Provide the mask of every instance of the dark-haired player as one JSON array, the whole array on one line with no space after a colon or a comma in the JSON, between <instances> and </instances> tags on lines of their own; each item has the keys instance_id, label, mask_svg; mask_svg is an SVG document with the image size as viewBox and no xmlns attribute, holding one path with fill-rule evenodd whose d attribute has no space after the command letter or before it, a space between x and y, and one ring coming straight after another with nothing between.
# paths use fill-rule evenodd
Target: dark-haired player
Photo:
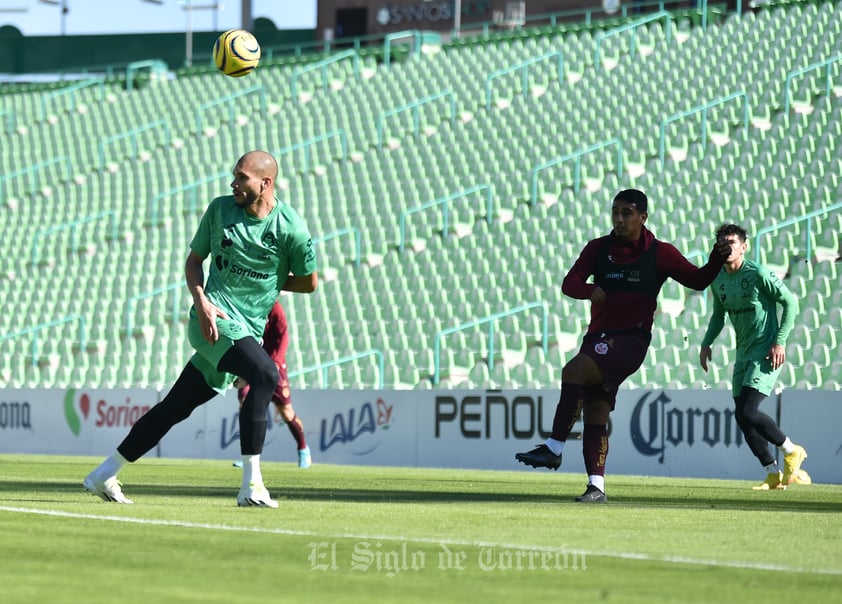
<instances>
[{"instance_id":1,"label":"dark-haired player","mask_svg":"<svg viewBox=\"0 0 842 604\"><path fill-rule=\"evenodd\" d=\"M771 270L745 258L747 231L736 224L724 224L716 232L717 241L728 245L730 252L724 266L711 285L713 308L711 319L701 344L699 359L701 367L707 372L712 355L711 345L722 330L726 312L734 329L736 338L736 357L733 369L732 392L736 406L735 417L752 452L767 472L767 477L755 490L770 490L783 489L797 480L800 468L807 455L803 447L795 444L784 434L772 418L758 409L760 405L773 389L786 358L785 351L786 339L793 328L798 310L798 302L795 296ZM784 453L784 468L782 473L768 447L770 442ZM777 310L779 304L783 309L779 320Z\"/></svg>"},{"instance_id":2,"label":"dark-haired player","mask_svg":"<svg viewBox=\"0 0 842 604\"><path fill-rule=\"evenodd\" d=\"M563 281L562 292L574 299L591 300L591 319L579 351L563 368L560 399L556 409L551 435L545 442L529 452L515 454L516 459L526 465L556 469L561 465L564 444L577 418L583 413L583 455L588 478L587 490L574 500L585 503L606 503L604 478L608 446L607 424L620 385L641 366L648 350L659 291L668 277L683 285L698 290L704 290L718 274L729 251L727 244L717 243L706 264L700 268L693 265L671 244L659 240L644 226L648 215L648 199L642 191L627 188L614 197L611 212L613 229L609 235L589 241Z\"/></svg>"}]
</instances>

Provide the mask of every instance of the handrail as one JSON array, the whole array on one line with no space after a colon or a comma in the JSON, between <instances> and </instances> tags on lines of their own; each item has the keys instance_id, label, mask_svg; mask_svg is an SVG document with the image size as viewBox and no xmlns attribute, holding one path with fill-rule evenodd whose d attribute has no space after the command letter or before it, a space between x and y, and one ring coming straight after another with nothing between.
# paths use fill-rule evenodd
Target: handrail
<instances>
[{"instance_id":1,"label":"handrail","mask_svg":"<svg viewBox=\"0 0 842 604\"><path fill-rule=\"evenodd\" d=\"M360 74L360 60L359 53L354 49L349 49L318 61L295 69L290 79L291 95L293 99L298 100L298 79L303 75L309 72L318 70L321 71L322 81L322 88L327 89L329 84L328 69L330 65L349 58L353 58L353 67L355 77L359 78Z\"/></svg>"},{"instance_id":2,"label":"handrail","mask_svg":"<svg viewBox=\"0 0 842 604\"><path fill-rule=\"evenodd\" d=\"M19 176L30 174L30 192L34 191L37 183L34 174L43 169L56 164L62 164L64 168L64 180L70 180L72 173L72 164L70 158L65 155L40 162L10 173L0 175L0 199L5 199L5 183L10 180Z\"/></svg>"},{"instance_id":3,"label":"handrail","mask_svg":"<svg viewBox=\"0 0 842 604\"><path fill-rule=\"evenodd\" d=\"M155 59L135 61L128 64L126 68L126 91L133 91L134 80L135 74L142 69L146 68L150 68L152 73L159 71L166 71L168 65L162 60Z\"/></svg>"},{"instance_id":4,"label":"handrail","mask_svg":"<svg viewBox=\"0 0 842 604\"><path fill-rule=\"evenodd\" d=\"M158 209L160 201L171 196L188 191L192 191L191 202L188 212L195 213L197 206L197 190L199 186L230 176L230 172L221 172L166 191L157 195L150 203L151 208L149 221L147 226L158 226L161 222Z\"/></svg>"},{"instance_id":5,"label":"handrail","mask_svg":"<svg viewBox=\"0 0 842 604\"><path fill-rule=\"evenodd\" d=\"M128 338L133 335L134 325L134 311L136 302L173 290L177 292L174 298L172 310L172 319L173 323L177 322L181 297L180 293L186 286L186 280L183 280L164 286L133 296L128 300L126 313L125 334Z\"/></svg>"},{"instance_id":6,"label":"handrail","mask_svg":"<svg viewBox=\"0 0 842 604\"><path fill-rule=\"evenodd\" d=\"M355 257L353 262L354 266L359 266L361 261L361 239L360 230L355 227L348 227L328 234L321 237L315 238L312 240L313 244L322 243L346 235L350 233L354 235L355 247Z\"/></svg>"},{"instance_id":7,"label":"handrail","mask_svg":"<svg viewBox=\"0 0 842 604\"><path fill-rule=\"evenodd\" d=\"M532 169L531 174L531 190L530 205L534 206L537 202L538 192L538 174L543 171L569 160L575 159L574 174L574 190L578 193L581 181L581 156L610 146L617 145L616 173L619 178L623 173L623 142L618 138L613 138L606 141L592 145L584 149L564 155L558 158L539 164Z\"/></svg>"},{"instance_id":8,"label":"handrail","mask_svg":"<svg viewBox=\"0 0 842 604\"><path fill-rule=\"evenodd\" d=\"M296 144L282 148L274 153L276 158L303 148L305 151L305 164L303 170L308 172L310 164L310 147L315 144L333 138L339 137L342 151L341 159L346 160L348 153L348 143L346 133L344 129L339 129L306 140Z\"/></svg>"},{"instance_id":9,"label":"handrail","mask_svg":"<svg viewBox=\"0 0 842 604\"><path fill-rule=\"evenodd\" d=\"M386 35L381 34L369 34L362 36L315 40L287 43L275 45L262 45L262 56L266 59L271 60L278 56L290 56L299 57L322 53L327 55L337 49L351 47L355 50L359 51L373 42L381 43Z\"/></svg>"},{"instance_id":10,"label":"handrail","mask_svg":"<svg viewBox=\"0 0 842 604\"><path fill-rule=\"evenodd\" d=\"M109 238L113 240L118 239L117 216L116 211L110 210L91 215L72 221L60 224L46 229L38 230L35 234L33 238L31 254L31 265L37 265L40 259L39 252L39 240L44 237L66 230L71 230L71 252L75 253L78 249L78 227L84 224L96 221L105 217L110 217L110 227L111 233Z\"/></svg>"},{"instance_id":11,"label":"handrail","mask_svg":"<svg viewBox=\"0 0 842 604\"><path fill-rule=\"evenodd\" d=\"M492 84L494 80L515 71L521 70L522 86L522 96L527 96L529 88L528 83L529 67L546 59L558 57L557 65L558 79L559 83L563 82L564 73L563 54L560 50L545 53L539 56L534 57L500 70L491 73L486 79L486 108L491 110L492 98Z\"/></svg>"},{"instance_id":12,"label":"handrail","mask_svg":"<svg viewBox=\"0 0 842 604\"><path fill-rule=\"evenodd\" d=\"M734 93L720 97L699 105L688 110L674 114L662 121L660 125L659 146L659 157L662 170L665 166L666 134L666 129L667 125L680 119L702 112L702 116L700 134L702 141L702 150L705 151L707 143L707 113L710 108L741 97L743 101L743 126L745 131L748 132L749 122L749 104L747 92L739 91Z\"/></svg>"},{"instance_id":13,"label":"handrail","mask_svg":"<svg viewBox=\"0 0 842 604\"><path fill-rule=\"evenodd\" d=\"M384 37L384 43L383 58L384 66L388 69L391 65L391 47L394 40L412 37L414 45L413 49L416 56L420 54L421 48L421 32L417 30L405 30L407 31L396 32L388 34Z\"/></svg>"},{"instance_id":14,"label":"handrail","mask_svg":"<svg viewBox=\"0 0 842 604\"><path fill-rule=\"evenodd\" d=\"M791 103L791 86L792 80L796 77L827 66L826 83L826 95L830 96L832 84L831 71L830 66L834 63L838 62L842 59L842 55L837 55L827 59L787 73L785 82L784 115L788 115Z\"/></svg>"},{"instance_id":15,"label":"handrail","mask_svg":"<svg viewBox=\"0 0 842 604\"><path fill-rule=\"evenodd\" d=\"M646 16L621 26L599 33L595 36L594 67L598 72L602 72L601 47L603 40L626 31L631 31L631 35L630 54L635 54L636 50L636 29L641 25L664 18L667 26L665 32L667 44L671 43L672 12L664 11L660 11Z\"/></svg>"},{"instance_id":16,"label":"handrail","mask_svg":"<svg viewBox=\"0 0 842 604\"><path fill-rule=\"evenodd\" d=\"M140 133L163 126L164 132L164 145L169 145L171 140L170 127L168 120L159 120L157 121L148 123L129 130L106 138L101 140L99 146L99 164L100 168L105 168L106 164L105 153L105 148L109 145L127 138L130 139L131 149L131 158L137 157L138 153L138 143L137 138Z\"/></svg>"},{"instance_id":17,"label":"handrail","mask_svg":"<svg viewBox=\"0 0 842 604\"><path fill-rule=\"evenodd\" d=\"M383 389L385 364L383 352L378 349L371 349L352 355L344 356L335 360L308 367L295 371L289 373L288 377L291 378L315 371L321 370L323 385L328 386L328 369L333 366L336 366L370 356L377 356L379 375L377 389Z\"/></svg>"},{"instance_id":18,"label":"handrail","mask_svg":"<svg viewBox=\"0 0 842 604\"><path fill-rule=\"evenodd\" d=\"M402 211L399 218L399 236L398 251L403 252L406 241L406 221L408 216L439 205L443 205L443 233L447 234L449 212L447 203L451 201L477 192L486 191L486 220L489 225L493 220L493 201L494 189L491 184L485 183L460 191L451 194L406 210Z\"/></svg>"},{"instance_id":19,"label":"handrail","mask_svg":"<svg viewBox=\"0 0 842 604\"><path fill-rule=\"evenodd\" d=\"M76 92L85 88L98 85L99 89L100 100L104 100L105 96L105 82L102 77L92 78L93 79L84 80L52 92L46 92L41 95L41 120L47 119L47 103L52 100L61 96L70 95L71 104L76 102ZM75 104L73 104L68 109L75 107Z\"/></svg>"},{"instance_id":20,"label":"handrail","mask_svg":"<svg viewBox=\"0 0 842 604\"><path fill-rule=\"evenodd\" d=\"M16 332L0 335L0 341L15 338L19 336L34 333L31 350L33 367L38 364L38 333L42 330L61 325L75 321L79 322L78 338L80 349L84 351L87 347L86 320L82 315L71 315L63 318L39 324Z\"/></svg>"},{"instance_id":21,"label":"handrail","mask_svg":"<svg viewBox=\"0 0 842 604\"><path fill-rule=\"evenodd\" d=\"M490 368L493 364L494 352L494 321L503 317L526 311L535 308L542 308L542 348L546 355L548 348L548 310L546 302L536 301L514 307L505 311L494 313L485 317L462 323L456 326L443 329L436 333L434 343L434 373L432 379L433 385L439 385L441 369L441 340L448 335L487 323L489 324L488 354L488 364Z\"/></svg>"},{"instance_id":22,"label":"handrail","mask_svg":"<svg viewBox=\"0 0 842 604\"><path fill-rule=\"evenodd\" d=\"M841 201L821 209L808 212L800 216L791 218L770 226L758 230L755 236L756 243L755 252L755 261L760 262L760 238L768 233L776 231L782 228L807 221L805 239L806 237L805 254L808 259L811 255L811 234L812 230L810 220L816 217L827 214L833 211L842 210L842 203Z\"/></svg>"},{"instance_id":23,"label":"handrail","mask_svg":"<svg viewBox=\"0 0 842 604\"><path fill-rule=\"evenodd\" d=\"M234 103L237 99L258 92L260 99L260 113L265 116L267 112L267 106L266 93L264 87L260 85L256 85L235 93L223 96L200 105L196 111L196 115L197 133L201 135L204 127L203 114L206 110L222 104L227 104L229 111L229 121L234 121L235 117L235 112L238 105Z\"/></svg>"},{"instance_id":24,"label":"handrail","mask_svg":"<svg viewBox=\"0 0 842 604\"><path fill-rule=\"evenodd\" d=\"M382 149L384 141L384 124L386 119L407 111L412 110L413 122L413 134L417 135L420 130L420 107L442 98L450 97L450 114L449 118L451 122L455 122L456 116L456 95L450 90L447 90L431 95L416 100L380 114L377 124L378 149Z\"/></svg>"}]
</instances>

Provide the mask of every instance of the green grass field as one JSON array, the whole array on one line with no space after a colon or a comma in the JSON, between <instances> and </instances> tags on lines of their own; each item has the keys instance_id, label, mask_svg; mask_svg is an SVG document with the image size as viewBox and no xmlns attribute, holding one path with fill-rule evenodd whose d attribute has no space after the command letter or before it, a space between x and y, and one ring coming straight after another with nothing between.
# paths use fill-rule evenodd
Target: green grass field
<instances>
[{"instance_id":1,"label":"green grass field","mask_svg":"<svg viewBox=\"0 0 842 604\"><path fill-rule=\"evenodd\" d=\"M4 604L99 601L136 602L493 602L842 602L842 485L795 486L784 492L754 492L749 482L608 476L609 505L589 506L571 502L585 487L582 475L532 470L509 472L361 467L318 465L303 471L290 464L264 463L264 478L281 509L240 509L235 504L242 471L224 461L143 459L121 473L125 494L136 502L131 506L108 504L84 492L80 483L99 458L0 455L0 599Z\"/></svg>"}]
</instances>

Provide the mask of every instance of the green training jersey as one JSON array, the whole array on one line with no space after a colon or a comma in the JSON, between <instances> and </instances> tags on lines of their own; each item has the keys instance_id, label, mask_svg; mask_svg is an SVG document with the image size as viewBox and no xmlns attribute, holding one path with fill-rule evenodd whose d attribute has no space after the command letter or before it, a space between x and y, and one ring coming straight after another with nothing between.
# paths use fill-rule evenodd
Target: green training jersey
<instances>
[{"instance_id":1,"label":"green training jersey","mask_svg":"<svg viewBox=\"0 0 842 604\"><path fill-rule=\"evenodd\" d=\"M785 345L787 337L793 328L798 309L798 302L795 296L771 270L745 258L740 268L731 275L723 268L710 286L713 300L713 313L701 346L710 346L722 330L726 312L735 331L737 360L763 360L773 344ZM783 311L779 322L777 304L782 305Z\"/></svg>"},{"instance_id":2,"label":"green training jersey","mask_svg":"<svg viewBox=\"0 0 842 604\"><path fill-rule=\"evenodd\" d=\"M205 295L215 305L226 312L230 320L245 325L250 335L259 340L262 336L267 318L279 292L289 275L304 276L316 272L317 266L311 236L301 217L292 207L277 200L274 208L264 219L258 219L236 206L233 195L215 198L208 207L190 246L192 251L203 258L211 255L210 268L205 287Z\"/></svg>"}]
</instances>

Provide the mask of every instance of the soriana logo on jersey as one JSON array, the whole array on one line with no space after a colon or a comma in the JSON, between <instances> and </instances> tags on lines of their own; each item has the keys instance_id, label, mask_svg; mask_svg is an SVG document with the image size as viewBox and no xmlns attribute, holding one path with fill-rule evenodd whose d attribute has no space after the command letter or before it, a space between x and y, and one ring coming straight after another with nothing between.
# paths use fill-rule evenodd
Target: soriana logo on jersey
<instances>
[{"instance_id":1,"label":"soriana logo on jersey","mask_svg":"<svg viewBox=\"0 0 842 604\"><path fill-rule=\"evenodd\" d=\"M130 396L132 391L125 390L93 391L81 389L69 389L64 396L64 410L66 422L70 430L75 436L79 436L85 426L96 428L129 428L143 415L151 408L151 404L134 402Z\"/></svg>"}]
</instances>

